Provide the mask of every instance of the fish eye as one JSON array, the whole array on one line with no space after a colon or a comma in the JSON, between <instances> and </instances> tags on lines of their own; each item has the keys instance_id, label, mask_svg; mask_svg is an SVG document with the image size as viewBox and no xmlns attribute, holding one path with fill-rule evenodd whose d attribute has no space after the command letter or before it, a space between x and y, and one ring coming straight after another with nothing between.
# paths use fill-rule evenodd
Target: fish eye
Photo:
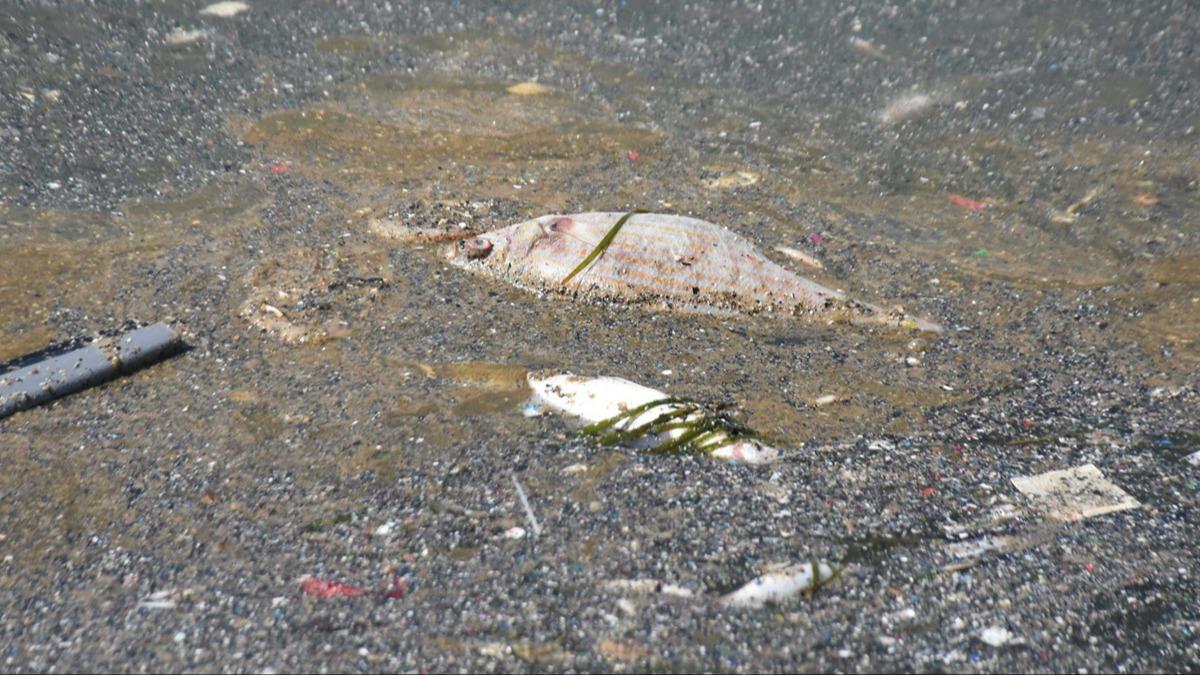
<instances>
[{"instance_id":1,"label":"fish eye","mask_svg":"<svg viewBox=\"0 0 1200 675\"><path fill-rule=\"evenodd\" d=\"M463 243L468 259L481 259L487 257L492 251L493 246L492 242L481 237L475 237Z\"/></svg>"}]
</instances>

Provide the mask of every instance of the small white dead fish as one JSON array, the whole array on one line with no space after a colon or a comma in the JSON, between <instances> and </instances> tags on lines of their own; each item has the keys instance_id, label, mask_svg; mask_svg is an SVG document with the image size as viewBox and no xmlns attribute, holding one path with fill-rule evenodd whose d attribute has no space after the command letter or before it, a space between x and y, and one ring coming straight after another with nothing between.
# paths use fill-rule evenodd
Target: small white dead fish
<instances>
[{"instance_id":1,"label":"small white dead fish","mask_svg":"<svg viewBox=\"0 0 1200 675\"><path fill-rule=\"evenodd\" d=\"M793 566L757 577L737 590L723 596L722 601L725 605L755 608L769 603L779 603L799 593L813 590L832 580L835 574L833 568L824 562Z\"/></svg>"},{"instance_id":2,"label":"small white dead fish","mask_svg":"<svg viewBox=\"0 0 1200 675\"><path fill-rule=\"evenodd\" d=\"M766 258L746 240L727 229L699 219L668 214L637 214L630 217L600 256L569 283L564 283L575 267L587 258L624 213L592 212L571 215L545 216L455 243L446 249L446 257L456 266L504 280L537 293L551 293L584 300L614 301L688 312L724 315L775 313L790 315L816 315L863 324L883 324L941 333L936 323L848 298L844 293L799 276Z\"/></svg>"},{"instance_id":3,"label":"small white dead fish","mask_svg":"<svg viewBox=\"0 0 1200 675\"><path fill-rule=\"evenodd\" d=\"M592 378L569 374L539 375L532 373L527 377L536 400L554 409L577 417L589 424L605 421L642 406L669 398L665 393L617 377L598 377ZM754 464L768 463L778 458L779 452L771 447L750 439L734 439L720 431L713 431L704 442L711 456L719 459ZM653 421L662 415L683 408L683 404L671 403L654 407L617 423L613 430L629 430ZM676 427L654 438L644 439L645 444L651 445L680 438L686 433L686 429ZM695 413L682 418L680 422L696 422L703 417L703 413Z\"/></svg>"}]
</instances>

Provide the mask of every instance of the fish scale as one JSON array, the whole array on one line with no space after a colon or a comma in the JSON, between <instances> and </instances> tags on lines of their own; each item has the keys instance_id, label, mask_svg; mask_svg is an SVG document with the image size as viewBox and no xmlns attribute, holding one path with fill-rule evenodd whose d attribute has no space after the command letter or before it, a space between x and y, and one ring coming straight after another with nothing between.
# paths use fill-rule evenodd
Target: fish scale
<instances>
[{"instance_id":1,"label":"fish scale","mask_svg":"<svg viewBox=\"0 0 1200 675\"><path fill-rule=\"evenodd\" d=\"M637 214L630 217L601 255L567 284L562 282L596 247L624 212L590 212L577 214L545 216L483 234L447 248L450 263L536 292L561 295L581 300L610 301L667 308L687 312L728 315L769 312L799 315L811 314L858 323L885 324L941 332L936 323L850 299L845 294L795 274L764 257L748 241L728 229L696 218L665 214Z\"/></svg>"}]
</instances>

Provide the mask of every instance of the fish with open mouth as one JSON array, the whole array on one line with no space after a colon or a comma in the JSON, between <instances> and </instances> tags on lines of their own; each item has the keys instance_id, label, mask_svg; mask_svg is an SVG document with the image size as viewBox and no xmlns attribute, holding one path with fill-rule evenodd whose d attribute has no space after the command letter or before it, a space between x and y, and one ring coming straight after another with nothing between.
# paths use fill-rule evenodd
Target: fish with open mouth
<instances>
[{"instance_id":1,"label":"fish with open mouth","mask_svg":"<svg viewBox=\"0 0 1200 675\"><path fill-rule=\"evenodd\" d=\"M560 295L583 301L619 302L693 313L728 315L770 313L801 316L810 315L859 324L879 324L941 333L938 323L911 315L900 309L891 310L849 298L846 294L797 275L766 258L745 239L724 227L686 216L650 213L589 212L570 215L548 215L451 243L445 250L448 261L457 266L497 278L533 292ZM577 275L572 271L592 253L622 217L627 220L595 260Z\"/></svg>"}]
</instances>

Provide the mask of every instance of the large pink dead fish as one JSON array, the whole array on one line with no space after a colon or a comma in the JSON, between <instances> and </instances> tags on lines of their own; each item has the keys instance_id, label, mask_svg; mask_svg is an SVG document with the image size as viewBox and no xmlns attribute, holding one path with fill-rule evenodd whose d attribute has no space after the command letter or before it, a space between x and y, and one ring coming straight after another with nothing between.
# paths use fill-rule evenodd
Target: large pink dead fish
<instances>
[{"instance_id":1,"label":"large pink dead fish","mask_svg":"<svg viewBox=\"0 0 1200 675\"><path fill-rule=\"evenodd\" d=\"M750 243L730 230L696 218L663 214L635 214L628 220L599 258L565 285L562 281L582 262L624 214L617 212L590 212L577 214L545 216L451 244L445 251L452 264L495 277L535 292L559 294L582 300L616 301L690 312L729 315L771 312L792 315L823 315L833 320L890 325L937 332L942 330L936 323L858 301L791 272L764 257Z\"/></svg>"}]
</instances>

